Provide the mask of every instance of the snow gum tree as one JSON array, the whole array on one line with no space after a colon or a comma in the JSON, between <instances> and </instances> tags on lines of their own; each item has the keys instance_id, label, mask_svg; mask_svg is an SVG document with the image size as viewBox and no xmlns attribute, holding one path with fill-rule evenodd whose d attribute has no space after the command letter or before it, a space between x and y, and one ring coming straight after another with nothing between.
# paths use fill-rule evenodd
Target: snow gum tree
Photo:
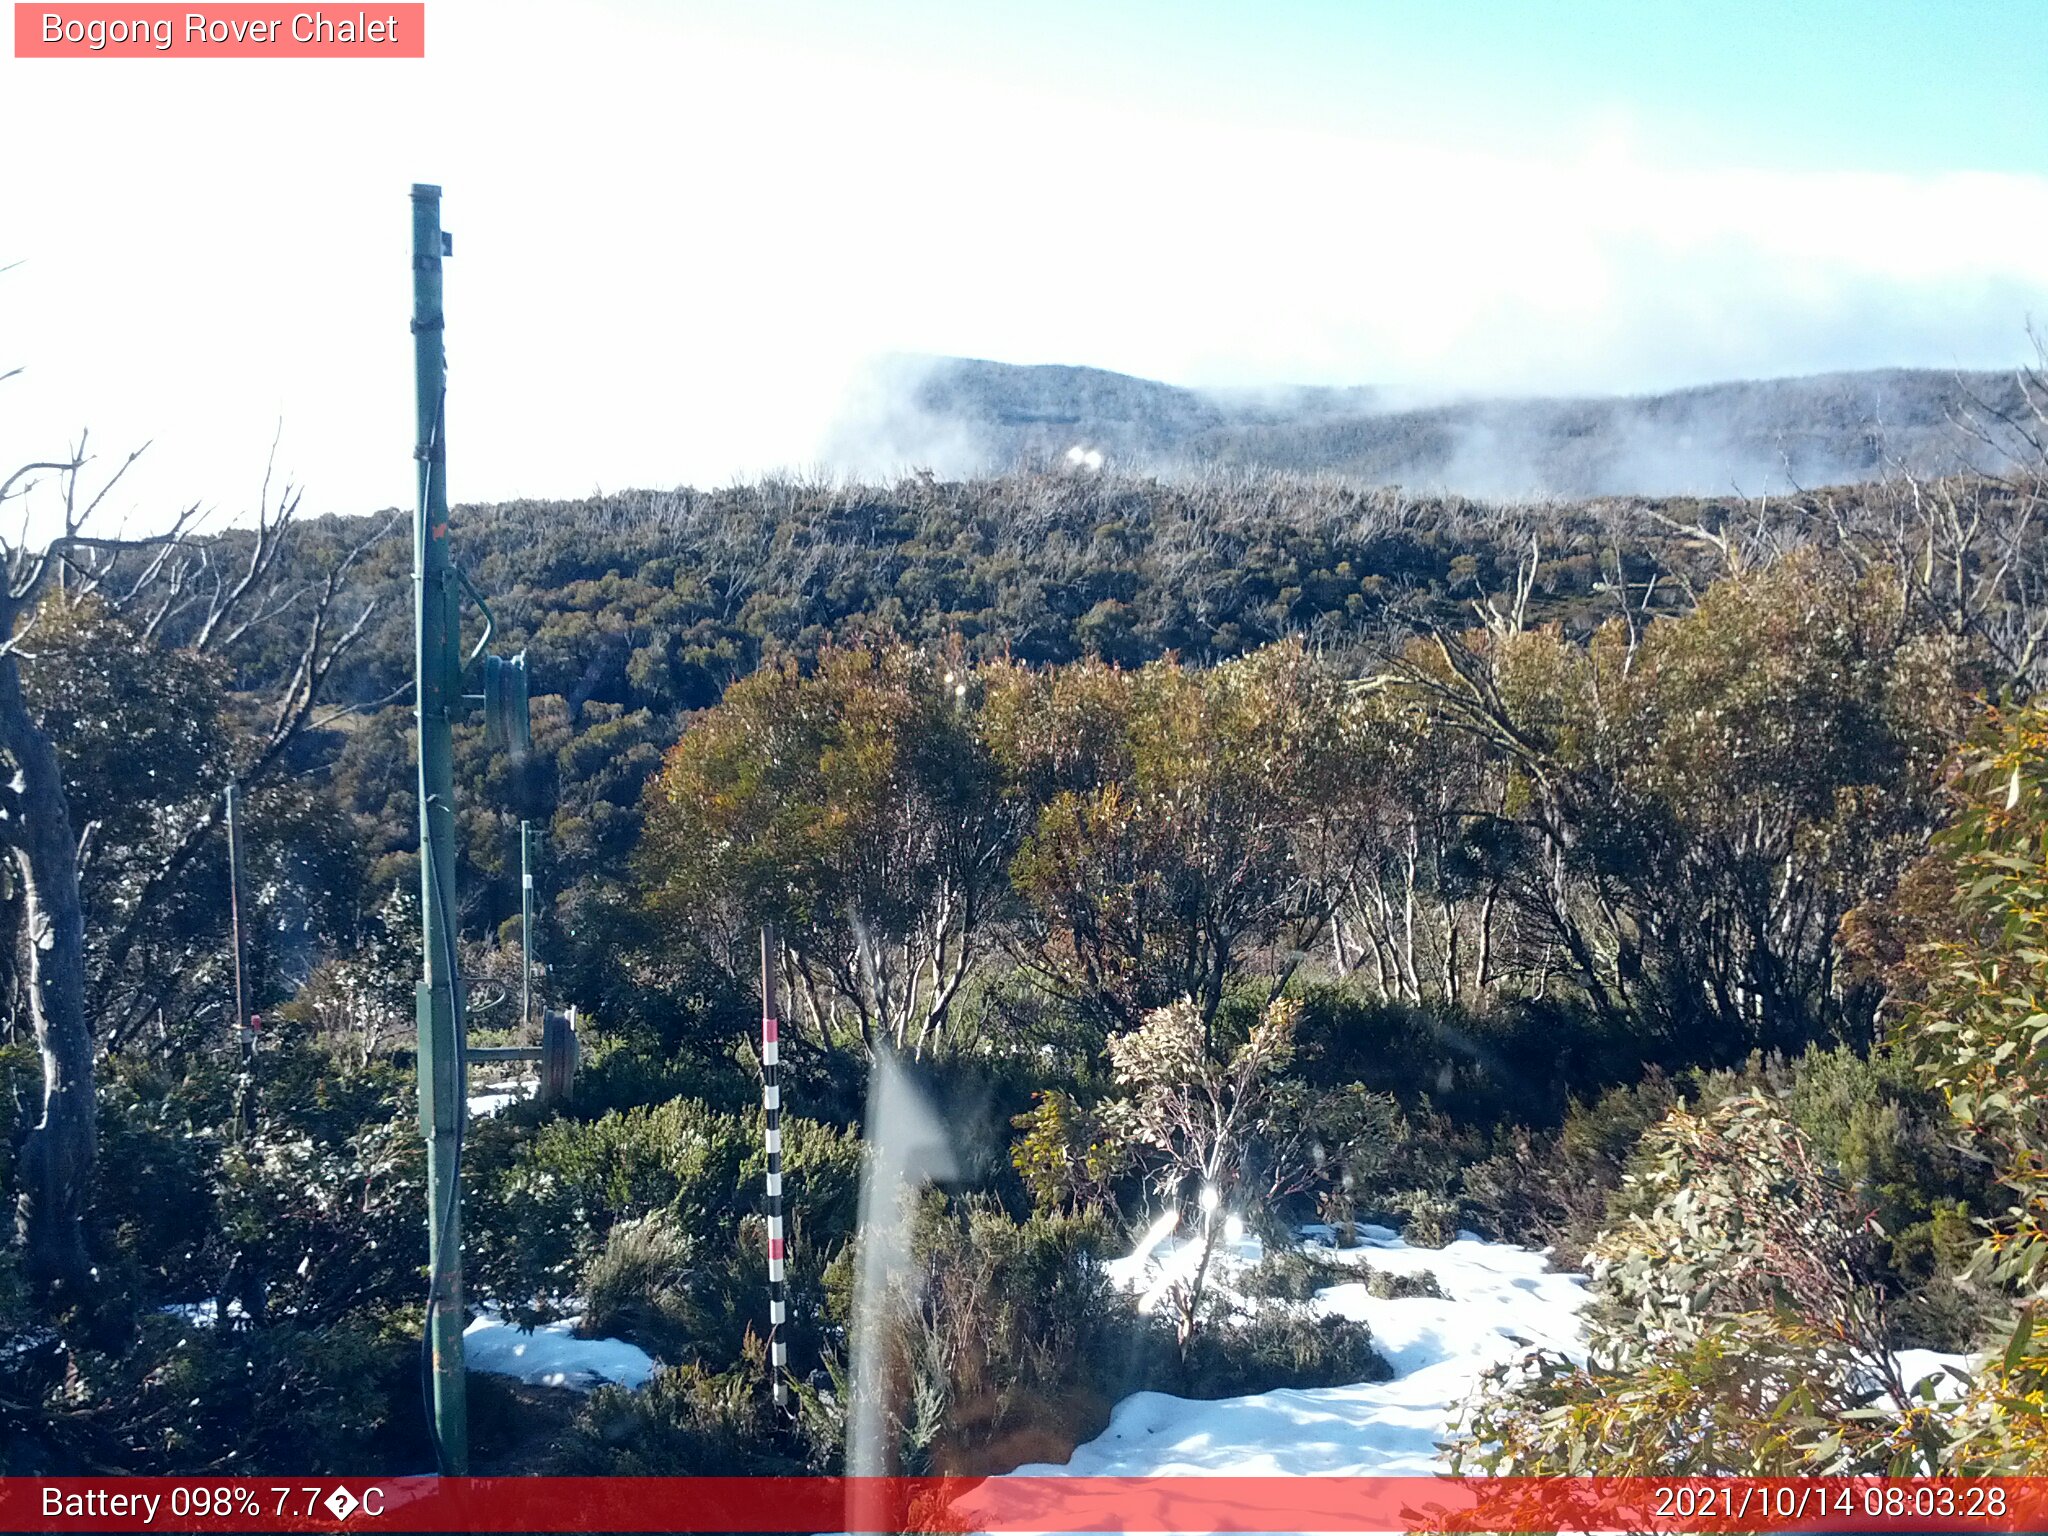
<instances>
[{"instance_id":1,"label":"snow gum tree","mask_svg":"<svg viewBox=\"0 0 2048 1536\"><path fill-rule=\"evenodd\" d=\"M1377 840L1358 787L1365 763L1360 734L1369 715L1339 674L1297 642L1284 642L1208 670L1163 660L1129 671L1094 660L1043 673L1010 667L991 689L989 738L1033 817L1010 874L1035 921L1024 948L1043 979L1106 1024L1127 1029L1176 998L1191 998L1205 1021L1214 1019L1228 984L1261 947L1280 951L1286 969L1321 941L1337 903Z\"/></svg>"},{"instance_id":2,"label":"snow gum tree","mask_svg":"<svg viewBox=\"0 0 2048 1536\"><path fill-rule=\"evenodd\" d=\"M1598 1473L1617 1476L1932 1473L1944 1438L1932 1399L1912 1397L1891 1352L1882 1293L1873 1282L1876 1229L1803 1135L1768 1097L1745 1094L1701 1111L1676 1109L1645 1138L1622 1195L1636 1209L1603 1232L1590 1253L1595 1276L1584 1365L1544 1352L1492 1370L1470 1411L1455 1454L1462 1468L1517 1475Z\"/></svg>"},{"instance_id":3,"label":"snow gum tree","mask_svg":"<svg viewBox=\"0 0 2048 1536\"><path fill-rule=\"evenodd\" d=\"M1957 1472L2039 1476L2048 1466L2048 1223L2048 711L2037 705L1994 714L1961 759L1955 786L1957 813L1921 872L1947 885L1952 899L1924 921L1928 930L1903 958L1903 988L1912 998L1896 1035L1928 1081L1942 1092L1970 1149L1989 1160L2013 1202L1987 1234L1975 1271L2013 1299L2016 1313L2008 1342L1989 1359L1956 1418L1948 1468Z\"/></svg>"},{"instance_id":4,"label":"snow gum tree","mask_svg":"<svg viewBox=\"0 0 2048 1536\"><path fill-rule=\"evenodd\" d=\"M1837 938L1850 911L1888 889L1940 818L1935 783L1952 744L1967 727L1974 672L1954 638L1915 632L1894 576L1804 552L1714 584L1690 614L1641 624L1613 619L1581 646L1556 629L1507 628L1417 642L1390 681L1448 726L1476 738L1505 775L1493 838L1508 852L1497 894L1510 911L1496 968L1518 967L1539 991L1567 985L1600 1017L1632 1033L1717 1042L1726 1057L1754 1048L1795 1050L1814 1038L1868 1032L1876 997L1839 971Z\"/></svg>"},{"instance_id":5,"label":"snow gum tree","mask_svg":"<svg viewBox=\"0 0 2048 1536\"><path fill-rule=\"evenodd\" d=\"M165 911L220 828L225 782L247 789L273 780L308 727L330 672L361 636L376 605L365 601L350 624L336 621L354 601L349 575L381 529L310 573L279 562L292 543L300 499L288 488L274 501L267 472L253 527L217 540L194 537L195 508L172 515L165 531L138 538L100 538L87 527L140 449L91 490L85 479L91 461L83 436L65 459L27 462L0 478L0 506L21 503L39 488L55 530L48 538L0 540L0 837L12 874L0 899L17 925L15 984L24 995L43 1069L42 1098L18 1157L16 1232L25 1275L47 1313L58 1316L92 1300L94 1271L84 1232L96 1161L94 1060L98 1049L167 1000L187 967L155 944ZM263 644L297 658L278 687L241 696L248 719L231 720L214 684L220 663ZM203 739L216 719L225 723L229 749ZM83 882L97 860L110 870L104 881Z\"/></svg>"},{"instance_id":6,"label":"snow gum tree","mask_svg":"<svg viewBox=\"0 0 2048 1536\"><path fill-rule=\"evenodd\" d=\"M1144 1167L1155 1189L1176 1209L1192 1203L1202 1245L1195 1269L1171 1294L1182 1355L1199 1321L1222 1212L1249 1204L1260 1209L1311 1188L1343 1166L1356 1145L1371 1136L1386 1136L1395 1118L1390 1101L1354 1089L1317 1093L1291 1072L1300 1004L1290 997L1272 1000L1235 1045L1215 1043L1198 1004L1189 998L1150 1012L1137 1028L1111 1036L1107 1045L1115 1082L1122 1092L1105 1107L1104 1120Z\"/></svg>"},{"instance_id":7,"label":"snow gum tree","mask_svg":"<svg viewBox=\"0 0 2048 1536\"><path fill-rule=\"evenodd\" d=\"M963 981L988 944L991 909L1005 891L1004 872L1019 819L976 732L981 684L963 662L895 646L830 649L808 674L793 663L763 670L737 683L681 737L650 789L640 868L656 913L717 928L740 951L764 920L778 923L794 1002L820 1042L923 1053L939 1038Z\"/></svg>"}]
</instances>

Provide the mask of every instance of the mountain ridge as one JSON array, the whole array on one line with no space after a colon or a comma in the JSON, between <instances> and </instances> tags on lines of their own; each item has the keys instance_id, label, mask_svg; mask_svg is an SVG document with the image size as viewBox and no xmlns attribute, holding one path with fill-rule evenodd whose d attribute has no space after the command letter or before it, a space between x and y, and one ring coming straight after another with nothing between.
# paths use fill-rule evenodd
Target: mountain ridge
<instances>
[{"instance_id":1,"label":"mountain ridge","mask_svg":"<svg viewBox=\"0 0 2048 1536\"><path fill-rule=\"evenodd\" d=\"M1899 367L1714 383L1639 395L1465 396L1428 401L1376 386L1201 390L1082 365L1002 363L979 358L898 359L879 396L886 404L842 425L838 441L861 452L961 473L1076 464L1177 474L1229 466L1328 474L1425 491L1505 498L1764 493L1880 478L1899 471L1922 475L1997 468L2005 452L1963 428L2025 404L2016 374Z\"/></svg>"}]
</instances>

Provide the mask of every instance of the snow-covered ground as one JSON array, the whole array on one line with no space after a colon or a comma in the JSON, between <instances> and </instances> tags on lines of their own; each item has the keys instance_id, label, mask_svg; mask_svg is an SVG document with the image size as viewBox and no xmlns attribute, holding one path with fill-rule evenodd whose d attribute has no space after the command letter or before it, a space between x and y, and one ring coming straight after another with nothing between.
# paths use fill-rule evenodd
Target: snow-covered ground
<instances>
[{"instance_id":1,"label":"snow-covered ground","mask_svg":"<svg viewBox=\"0 0 2048 1536\"><path fill-rule=\"evenodd\" d=\"M587 1391L608 1383L637 1388L644 1385L656 1371L656 1362L639 1347L619 1339L586 1339L575 1335L578 1316L527 1331L503 1319L495 1307L485 1304L463 1334L467 1369L514 1377L528 1383ZM216 1301L210 1300L166 1305L159 1310L209 1330L216 1325ZM240 1302L229 1301L229 1317L241 1317Z\"/></svg>"},{"instance_id":2,"label":"snow-covered ground","mask_svg":"<svg viewBox=\"0 0 2048 1536\"><path fill-rule=\"evenodd\" d=\"M1553 1271L1541 1253L1464 1234L1442 1250L1413 1247L1389 1229L1361 1225L1355 1248L1322 1247L1333 1236L1328 1228L1304 1228L1310 1253L1339 1266L1402 1275L1430 1271L1444 1297L1381 1298L1370 1295L1363 1280L1325 1285L1310 1304L1318 1311L1364 1320L1396 1375L1389 1381L1316 1389L1287 1389L1216 1401L1190 1401L1151 1392L1136 1393L1117 1404L1105 1433L1077 1449L1065 1466L1030 1465L1019 1474L1140 1475L1183 1473L1362 1475L1425 1475L1440 1470L1437 1446L1485 1368L1539 1346L1577 1355L1583 1352L1578 1313L1585 1300L1585 1276ZM1114 1277L1140 1294L1140 1306L1156 1306L1199 1254L1194 1242L1176 1243L1155 1229L1130 1257L1109 1265ZM1259 1242L1232 1234L1211 1261L1225 1293L1261 1255Z\"/></svg>"},{"instance_id":3,"label":"snow-covered ground","mask_svg":"<svg viewBox=\"0 0 2048 1536\"><path fill-rule=\"evenodd\" d=\"M526 1077L491 1085L484 1091L472 1094L466 1100L468 1115L474 1118L493 1115L508 1105L528 1098L538 1091L538 1077Z\"/></svg>"},{"instance_id":4,"label":"snow-covered ground","mask_svg":"<svg viewBox=\"0 0 2048 1536\"><path fill-rule=\"evenodd\" d=\"M588 1391L609 1383L635 1388L645 1385L657 1368L656 1362L640 1347L619 1339L578 1337L574 1331L582 1319L574 1317L527 1331L504 1319L495 1307L486 1303L464 1332L464 1353L468 1370L510 1376L532 1384ZM159 1310L209 1330L215 1326L217 1302L210 1300L166 1305ZM242 1316L240 1302L230 1300L227 1308L231 1319Z\"/></svg>"},{"instance_id":5,"label":"snow-covered ground","mask_svg":"<svg viewBox=\"0 0 2048 1536\"><path fill-rule=\"evenodd\" d=\"M1443 1297L1381 1298L1370 1294L1365 1283L1332 1279L1310 1303L1317 1312L1364 1320L1395 1374L1390 1381L1315 1389L1286 1389L1221 1400L1193 1401L1145 1391L1118 1402L1106 1430L1063 1464L1018 1467L1018 1475L1140 1476L1174 1474L1287 1475L1427 1475L1443 1471L1439 1448L1487 1368L1540 1347L1584 1359L1580 1311L1586 1300L1586 1276L1553 1270L1542 1253L1464 1233L1442 1250L1414 1247L1386 1228L1361 1224L1356 1248L1335 1249L1329 1227L1301 1228L1305 1250L1334 1265L1398 1275L1431 1272ZM1199 1248L1154 1227L1128 1257L1109 1264L1111 1276L1138 1294L1142 1309L1161 1305L1176 1280L1192 1272ZM1258 1241L1229 1228L1211 1264L1220 1291L1253 1307L1259 1303L1237 1296L1236 1282L1262 1255ZM1961 1390L1948 1368L1967 1369L1965 1357L1911 1349L1898 1357L1907 1383L1937 1374L1942 1396Z\"/></svg>"},{"instance_id":6,"label":"snow-covered ground","mask_svg":"<svg viewBox=\"0 0 2048 1536\"><path fill-rule=\"evenodd\" d=\"M1317 1312L1365 1321L1394 1374L1391 1380L1315 1389L1284 1389L1220 1400L1192 1401L1153 1392L1139 1392L1119 1401L1103 1434L1076 1449L1065 1465L1034 1464L1016 1468L1018 1475L1138 1476L1184 1474L1365 1476L1426 1475L1444 1471L1439 1449L1486 1369L1540 1347L1582 1359L1586 1276L1554 1270L1543 1253L1463 1233L1444 1249L1416 1248L1387 1228L1361 1224L1356 1247L1339 1249L1329 1227L1301 1228L1302 1249L1357 1280L1333 1273L1308 1304ZM622 1340L577 1338L575 1317L526 1333L487 1307L464 1333L470 1369L513 1376L530 1383L588 1391L607 1382L638 1388L650 1380L658 1366L643 1350ZM1106 1268L1147 1310L1160 1306L1200 1257L1197 1243L1174 1239L1162 1225ZM1263 1257L1261 1244L1231 1226L1211 1261L1217 1295L1250 1309L1264 1304L1238 1290L1245 1272ZM1964 1357L1910 1349L1898 1357L1907 1382L1936 1375L1941 1396L1960 1392ZM1366 1278L1374 1272L1396 1276L1431 1274L1443 1296L1372 1296Z\"/></svg>"},{"instance_id":7,"label":"snow-covered ground","mask_svg":"<svg viewBox=\"0 0 2048 1536\"><path fill-rule=\"evenodd\" d=\"M608 1383L638 1388L652 1378L657 1364L643 1349L619 1339L582 1339L573 1332L581 1319L573 1318L524 1331L486 1306L464 1331L464 1352L467 1369L513 1377L531 1384L587 1391Z\"/></svg>"}]
</instances>

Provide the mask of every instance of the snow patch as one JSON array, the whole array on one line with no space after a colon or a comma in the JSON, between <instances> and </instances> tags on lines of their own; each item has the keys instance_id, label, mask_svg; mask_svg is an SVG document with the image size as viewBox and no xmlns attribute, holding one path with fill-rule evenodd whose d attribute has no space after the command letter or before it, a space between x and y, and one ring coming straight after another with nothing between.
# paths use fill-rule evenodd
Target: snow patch
<instances>
[{"instance_id":1,"label":"snow patch","mask_svg":"<svg viewBox=\"0 0 2048 1536\"><path fill-rule=\"evenodd\" d=\"M210 1329L218 1325L218 1303L214 1298L199 1301L165 1304L157 1310L162 1314L177 1317L189 1323ZM245 1316L241 1301L230 1298L227 1308L227 1317L237 1319Z\"/></svg>"},{"instance_id":2,"label":"snow patch","mask_svg":"<svg viewBox=\"0 0 2048 1536\"><path fill-rule=\"evenodd\" d=\"M510 1104L530 1098L539 1090L538 1077L525 1077L494 1085L490 1090L469 1096L466 1101L468 1115L473 1118L491 1116Z\"/></svg>"},{"instance_id":3,"label":"snow patch","mask_svg":"<svg viewBox=\"0 0 2048 1536\"><path fill-rule=\"evenodd\" d=\"M1017 1475L1133 1476L1183 1474L1368 1476L1440 1473L1439 1445L1486 1368L1541 1347L1584 1358L1579 1312L1585 1301L1586 1276L1553 1271L1542 1253L1465 1234L1443 1249L1416 1248L1385 1227L1360 1225L1356 1248L1336 1249L1334 1228L1302 1228L1303 1248L1329 1264L1399 1274L1432 1272L1445 1297L1374 1298L1363 1281L1332 1280L1310 1303L1317 1312L1364 1320L1397 1376L1389 1381L1315 1389L1286 1389L1215 1401L1192 1401L1146 1391L1118 1403L1103 1435L1077 1449L1066 1464L1018 1467ZM1173 1240L1155 1225L1129 1257L1105 1265L1115 1280L1154 1306L1199 1260L1199 1242ZM1255 1238L1219 1244L1211 1261L1217 1284L1229 1292L1264 1252Z\"/></svg>"},{"instance_id":4,"label":"snow patch","mask_svg":"<svg viewBox=\"0 0 2048 1536\"><path fill-rule=\"evenodd\" d=\"M1443 1297L1375 1298L1365 1282L1332 1278L1309 1303L1319 1313L1363 1320L1396 1375L1389 1381L1316 1389L1286 1389L1221 1400L1195 1401L1144 1391L1119 1401L1103 1434L1076 1449L1066 1465L1022 1465L1014 1475L1141 1476L1178 1474L1367 1476L1442 1474L1441 1446L1488 1368L1543 1348L1583 1362L1587 1276L1552 1270L1544 1253L1463 1233L1444 1249L1415 1248L1385 1226L1359 1225L1357 1247L1339 1248L1334 1227L1312 1224L1298 1229L1301 1250L1330 1265L1400 1275L1432 1272ZM1170 1216L1146 1232L1130 1255L1104 1265L1115 1282L1138 1294L1141 1306L1156 1306L1199 1260L1199 1242L1174 1239ZM1935 1395L1948 1400L1964 1390L1953 1372L1972 1368L1968 1356L1907 1349L1897 1356L1907 1384L1936 1376ZM1220 1292L1234 1295L1244 1271L1262 1256L1256 1239L1218 1243L1211 1269Z\"/></svg>"},{"instance_id":5,"label":"snow patch","mask_svg":"<svg viewBox=\"0 0 2048 1536\"><path fill-rule=\"evenodd\" d=\"M641 1348L623 1340L582 1338L574 1335L580 1316L522 1331L488 1305L464 1331L464 1357L469 1370L513 1377L527 1383L587 1392L609 1383L639 1389L655 1375L656 1362Z\"/></svg>"}]
</instances>

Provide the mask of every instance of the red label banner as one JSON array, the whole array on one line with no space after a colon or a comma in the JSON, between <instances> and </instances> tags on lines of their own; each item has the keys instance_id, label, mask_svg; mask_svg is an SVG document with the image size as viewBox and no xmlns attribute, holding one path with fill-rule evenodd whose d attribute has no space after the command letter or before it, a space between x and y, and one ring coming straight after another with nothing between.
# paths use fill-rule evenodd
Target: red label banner
<instances>
[{"instance_id":1,"label":"red label banner","mask_svg":"<svg viewBox=\"0 0 2048 1536\"><path fill-rule=\"evenodd\" d=\"M184 6L157 4L40 4L17 1L14 6L14 54L20 58L424 58L425 3L391 3L355 8L236 3Z\"/></svg>"},{"instance_id":2,"label":"red label banner","mask_svg":"<svg viewBox=\"0 0 2048 1536\"><path fill-rule=\"evenodd\" d=\"M1832 1532L2041 1531L2048 1528L2048 1479L1638 1478L1010 1477L982 1479L769 1477L761 1478L0 1478L0 1529L13 1532L835 1532L1192 1532L1385 1531Z\"/></svg>"}]
</instances>

